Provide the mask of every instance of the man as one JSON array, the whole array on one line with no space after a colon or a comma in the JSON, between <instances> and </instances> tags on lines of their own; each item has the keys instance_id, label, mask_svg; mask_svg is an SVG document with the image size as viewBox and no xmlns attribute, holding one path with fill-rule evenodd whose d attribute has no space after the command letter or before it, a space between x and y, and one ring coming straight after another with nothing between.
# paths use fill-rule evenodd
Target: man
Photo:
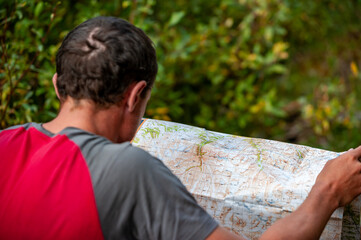
<instances>
[{"instance_id":1,"label":"man","mask_svg":"<svg viewBox=\"0 0 361 240\"><path fill-rule=\"evenodd\" d=\"M64 40L58 52L56 60L57 73L53 77L54 87L62 106L56 118L46 124L30 123L3 130L0 134L0 220L0 239L194 239L240 239L220 226L197 203L182 184L161 161L129 143L134 135L146 108L157 71L155 50L149 38L139 29L124 20L111 17L99 17L84 22L69 33ZM264 234L263 239L318 239L333 210L348 203L361 192L361 163L357 160L361 155L361 146L327 163L306 200L294 213L279 221Z\"/></svg>"}]
</instances>

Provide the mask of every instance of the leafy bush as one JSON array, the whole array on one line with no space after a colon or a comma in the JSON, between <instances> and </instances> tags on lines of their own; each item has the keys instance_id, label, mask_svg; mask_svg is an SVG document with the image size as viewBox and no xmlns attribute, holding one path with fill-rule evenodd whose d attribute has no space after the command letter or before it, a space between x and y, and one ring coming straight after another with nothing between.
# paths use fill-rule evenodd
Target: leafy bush
<instances>
[{"instance_id":1,"label":"leafy bush","mask_svg":"<svg viewBox=\"0 0 361 240\"><path fill-rule=\"evenodd\" d=\"M69 30L86 19L100 15L111 15L127 19L145 31L152 39L156 45L159 63L159 72L146 115L148 117L175 121L204 127L208 129L240 135L282 140L335 150L345 150L360 144L361 138L358 133L360 129L361 111L359 104L361 51L359 39L361 35L360 20L361 1L357 0L342 2L334 0L327 1L265 0L233 0L207 1L203 0L185 1L126 0L120 1L57 1L21 0L1 3L1 54L0 85L1 93L0 120L1 128L30 121L45 122L55 116L59 105L52 87L51 78L55 71L55 53L62 39Z\"/></svg>"}]
</instances>

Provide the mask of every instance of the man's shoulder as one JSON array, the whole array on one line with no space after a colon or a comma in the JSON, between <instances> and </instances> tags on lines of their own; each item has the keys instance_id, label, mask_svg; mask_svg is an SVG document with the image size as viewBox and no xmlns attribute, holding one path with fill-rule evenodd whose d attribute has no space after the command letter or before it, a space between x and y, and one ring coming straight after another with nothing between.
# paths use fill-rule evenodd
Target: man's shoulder
<instances>
[{"instance_id":1,"label":"man's shoulder","mask_svg":"<svg viewBox=\"0 0 361 240\"><path fill-rule=\"evenodd\" d=\"M118 170L138 170L146 168L150 168L155 165L157 165L162 162L146 151L138 147L133 146L130 142L119 143L121 144L109 142L104 144L101 151L101 154L98 154L98 157L102 159L103 164L109 163L113 165L113 168L116 168Z\"/></svg>"},{"instance_id":2,"label":"man's shoulder","mask_svg":"<svg viewBox=\"0 0 361 240\"><path fill-rule=\"evenodd\" d=\"M114 143L104 137L78 129L70 128L62 132L64 134L73 142L78 146L93 176L106 173L112 175L119 175L119 173L128 174L132 174L143 171L145 169L151 170L157 165L164 165L161 161L139 147L133 146L130 142Z\"/></svg>"},{"instance_id":3,"label":"man's shoulder","mask_svg":"<svg viewBox=\"0 0 361 240\"><path fill-rule=\"evenodd\" d=\"M118 143L114 143L104 137L81 130L71 130L64 131L64 134L79 147L85 157L91 159L95 159L100 158L105 161L119 161L119 159L128 160L137 160L141 161L144 159L152 158L150 154L144 150L140 148L134 146L129 142Z\"/></svg>"},{"instance_id":4,"label":"man's shoulder","mask_svg":"<svg viewBox=\"0 0 361 240\"><path fill-rule=\"evenodd\" d=\"M122 173L125 175L133 174L134 176L147 174L156 171L160 168L166 167L165 166L162 161L152 155L146 151L138 147L133 146L130 142L126 142L121 144L110 144L105 146L103 150L105 154L109 156L107 159L103 159L102 164L106 164L108 163L112 166L112 170L118 173Z\"/></svg>"}]
</instances>

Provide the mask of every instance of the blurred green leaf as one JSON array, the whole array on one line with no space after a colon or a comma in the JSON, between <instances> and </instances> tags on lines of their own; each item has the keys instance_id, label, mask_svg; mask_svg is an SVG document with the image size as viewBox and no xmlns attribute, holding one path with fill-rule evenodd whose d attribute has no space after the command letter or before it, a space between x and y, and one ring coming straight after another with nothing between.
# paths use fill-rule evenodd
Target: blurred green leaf
<instances>
[{"instance_id":1,"label":"blurred green leaf","mask_svg":"<svg viewBox=\"0 0 361 240\"><path fill-rule=\"evenodd\" d=\"M44 2L40 1L36 6L34 12L35 19L36 18L38 18L42 11L44 6Z\"/></svg>"},{"instance_id":2,"label":"blurred green leaf","mask_svg":"<svg viewBox=\"0 0 361 240\"><path fill-rule=\"evenodd\" d=\"M172 13L171 17L169 21L168 26L171 27L179 23L183 17L184 17L185 13L184 11L178 11L180 12L176 12Z\"/></svg>"}]
</instances>

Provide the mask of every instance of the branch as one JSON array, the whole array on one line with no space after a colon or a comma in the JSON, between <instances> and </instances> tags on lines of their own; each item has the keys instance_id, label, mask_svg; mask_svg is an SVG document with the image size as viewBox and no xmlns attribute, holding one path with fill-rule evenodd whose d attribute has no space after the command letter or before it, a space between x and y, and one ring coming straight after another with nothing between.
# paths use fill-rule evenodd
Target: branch
<instances>
[{"instance_id":1,"label":"branch","mask_svg":"<svg viewBox=\"0 0 361 240\"><path fill-rule=\"evenodd\" d=\"M132 8L131 10L129 19L130 23L134 24L135 13L136 11L137 4L137 0L132 0Z\"/></svg>"}]
</instances>

